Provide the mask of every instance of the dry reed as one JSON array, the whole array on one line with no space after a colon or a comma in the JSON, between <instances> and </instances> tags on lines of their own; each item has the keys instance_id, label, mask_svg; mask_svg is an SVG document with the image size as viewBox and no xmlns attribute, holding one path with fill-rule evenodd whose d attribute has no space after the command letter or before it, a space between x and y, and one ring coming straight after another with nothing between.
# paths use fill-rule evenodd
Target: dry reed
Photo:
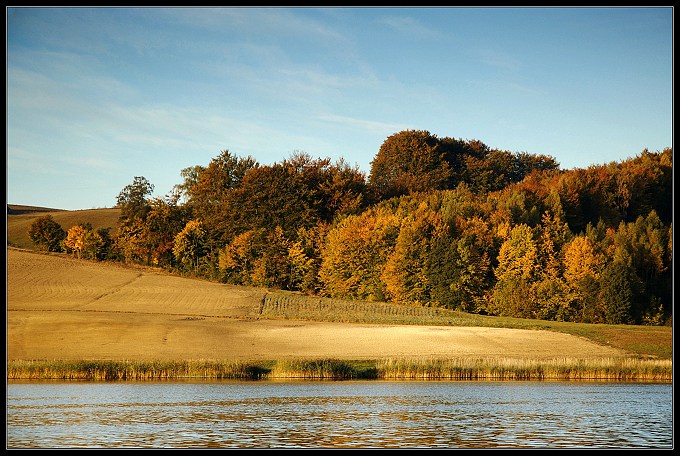
<instances>
[{"instance_id":1,"label":"dry reed","mask_svg":"<svg viewBox=\"0 0 680 456\"><path fill-rule=\"evenodd\" d=\"M585 359L559 358L543 360L504 358L451 358L442 359L390 358L371 361L349 361L333 359L300 359L258 362L223 361L211 360L172 361L10 361L7 367L7 380L34 379L110 381L115 380L155 380L197 378L206 379L244 379L251 380L285 378L346 380L351 379L403 379L448 380L583 380L672 382L672 360L663 360L628 358L602 358Z\"/></svg>"}]
</instances>

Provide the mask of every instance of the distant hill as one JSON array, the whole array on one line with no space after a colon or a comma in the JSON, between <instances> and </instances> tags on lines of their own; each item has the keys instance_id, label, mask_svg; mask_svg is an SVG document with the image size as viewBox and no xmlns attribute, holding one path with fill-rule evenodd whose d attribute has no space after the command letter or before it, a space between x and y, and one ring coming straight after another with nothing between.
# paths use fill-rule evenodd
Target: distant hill
<instances>
[{"instance_id":1,"label":"distant hill","mask_svg":"<svg viewBox=\"0 0 680 456\"><path fill-rule=\"evenodd\" d=\"M15 215L32 213L41 212L53 212L62 211L61 209L49 208L36 206L16 205L11 204L7 204L7 215Z\"/></svg>"},{"instance_id":2,"label":"distant hill","mask_svg":"<svg viewBox=\"0 0 680 456\"><path fill-rule=\"evenodd\" d=\"M73 211L33 206L7 204L7 246L25 249L36 250L36 246L30 239L28 235L28 229L35 219L49 214L65 231L80 223L90 223L94 229L110 228L112 236L117 233L120 208L108 208L79 210Z\"/></svg>"}]
</instances>

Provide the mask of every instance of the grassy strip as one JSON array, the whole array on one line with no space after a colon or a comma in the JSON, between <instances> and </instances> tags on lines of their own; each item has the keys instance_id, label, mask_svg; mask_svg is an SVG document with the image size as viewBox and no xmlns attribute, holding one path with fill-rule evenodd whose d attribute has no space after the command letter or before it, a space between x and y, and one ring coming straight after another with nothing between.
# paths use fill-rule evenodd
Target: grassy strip
<instances>
[{"instance_id":1,"label":"grassy strip","mask_svg":"<svg viewBox=\"0 0 680 456\"><path fill-rule=\"evenodd\" d=\"M485 358L423 359L391 358L371 361L346 361L334 359L300 359L258 362L242 362L207 360L142 362L136 361L9 361L7 368L7 379L12 380L28 379L33 380L88 380L95 381L184 379L188 378L261 380L282 378L346 380L355 379L410 379L433 380L587 380L672 382L672 360L655 360L631 358L581 359L564 358L560 359L536 360L505 358Z\"/></svg>"},{"instance_id":2,"label":"grassy strip","mask_svg":"<svg viewBox=\"0 0 680 456\"><path fill-rule=\"evenodd\" d=\"M545 330L565 333L585 338L599 344L625 350L637 356L666 359L672 359L672 326L662 326L608 325L564 322L478 315L444 308L419 306L385 302L368 302L308 296L297 293L281 291L269 291L265 297L261 314L263 318L356 323L430 325L473 327L491 327L512 329Z\"/></svg>"},{"instance_id":3,"label":"grassy strip","mask_svg":"<svg viewBox=\"0 0 680 456\"><path fill-rule=\"evenodd\" d=\"M476 358L472 359L434 359L430 360L410 359L391 359L379 361L376 370L382 374L383 378L475 380L485 379L500 380L597 380L620 381L672 381L672 360L645 360L628 358L580 359L569 358L542 360L500 358Z\"/></svg>"},{"instance_id":4,"label":"grassy strip","mask_svg":"<svg viewBox=\"0 0 680 456\"><path fill-rule=\"evenodd\" d=\"M7 370L7 379L97 380L157 380L177 378L249 379L258 379L264 376L270 369L259 364L227 361L209 361L203 360L187 361L41 361L8 361Z\"/></svg>"}]
</instances>

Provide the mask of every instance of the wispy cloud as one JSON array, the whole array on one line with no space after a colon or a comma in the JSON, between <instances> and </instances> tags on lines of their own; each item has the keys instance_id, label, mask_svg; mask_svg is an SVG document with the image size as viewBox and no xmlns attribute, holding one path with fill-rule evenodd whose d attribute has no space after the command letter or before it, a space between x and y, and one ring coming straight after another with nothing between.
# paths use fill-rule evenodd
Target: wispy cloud
<instances>
[{"instance_id":1,"label":"wispy cloud","mask_svg":"<svg viewBox=\"0 0 680 456\"><path fill-rule=\"evenodd\" d=\"M412 17L404 16L387 16L380 19L379 23L384 25L399 33L415 39L430 40L437 40L442 38L445 36L442 32L435 30Z\"/></svg>"},{"instance_id":2,"label":"wispy cloud","mask_svg":"<svg viewBox=\"0 0 680 456\"><path fill-rule=\"evenodd\" d=\"M347 37L322 21L313 18L294 9L278 8L260 8L216 7L218 8L160 9L159 13L170 21L202 30L208 30L232 33L236 31L245 38L255 36L272 39L276 37L306 37L312 39L315 43L332 45L347 42Z\"/></svg>"},{"instance_id":3,"label":"wispy cloud","mask_svg":"<svg viewBox=\"0 0 680 456\"><path fill-rule=\"evenodd\" d=\"M488 49L477 51L478 59L481 63L499 69L511 71L517 71L521 69L522 65L519 60L507 53Z\"/></svg>"},{"instance_id":4,"label":"wispy cloud","mask_svg":"<svg viewBox=\"0 0 680 456\"><path fill-rule=\"evenodd\" d=\"M376 132L382 134L389 135L393 133L407 128L405 125L401 124L388 123L363 119L332 114L325 114L318 116L318 120L329 123L346 125L354 129L362 130L372 132Z\"/></svg>"}]
</instances>

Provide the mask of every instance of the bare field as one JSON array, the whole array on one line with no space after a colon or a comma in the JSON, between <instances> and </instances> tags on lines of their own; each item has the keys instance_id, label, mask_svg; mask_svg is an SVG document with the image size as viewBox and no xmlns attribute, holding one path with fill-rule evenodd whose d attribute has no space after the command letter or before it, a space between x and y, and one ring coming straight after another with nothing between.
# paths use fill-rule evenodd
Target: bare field
<instances>
[{"instance_id":1,"label":"bare field","mask_svg":"<svg viewBox=\"0 0 680 456\"><path fill-rule=\"evenodd\" d=\"M267 360L297 358L369 359L403 357L491 357L545 359L560 358L606 358L628 356L625 351L596 344L583 338L551 331L479 327L337 323L262 318L260 312L266 289L239 287L173 276L161 271L76 260L59 255L50 255L8 248L7 253L7 360L182 360L205 359L238 360Z\"/></svg>"}]
</instances>

